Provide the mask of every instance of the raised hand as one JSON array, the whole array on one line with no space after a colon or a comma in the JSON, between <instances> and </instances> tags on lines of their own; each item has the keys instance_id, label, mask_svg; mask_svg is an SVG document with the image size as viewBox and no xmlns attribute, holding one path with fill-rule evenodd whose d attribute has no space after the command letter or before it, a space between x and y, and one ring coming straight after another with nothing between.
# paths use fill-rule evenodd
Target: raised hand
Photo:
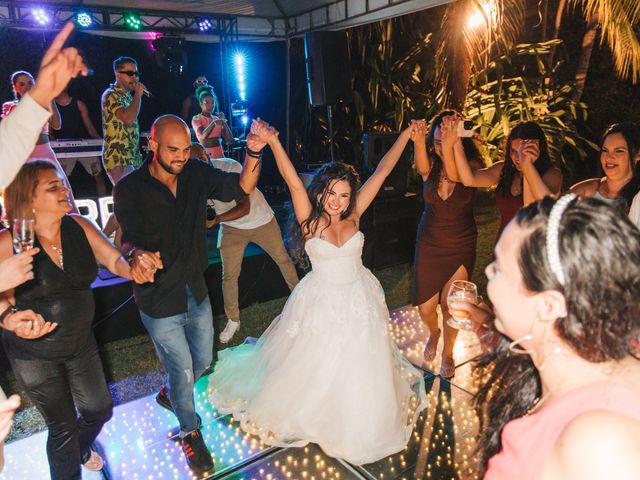
<instances>
[{"instance_id":1,"label":"raised hand","mask_svg":"<svg viewBox=\"0 0 640 480\"><path fill-rule=\"evenodd\" d=\"M409 128L411 129L410 136L412 142L417 143L424 143L426 136L427 128L425 120L412 120Z\"/></svg>"},{"instance_id":2,"label":"raised hand","mask_svg":"<svg viewBox=\"0 0 640 480\"><path fill-rule=\"evenodd\" d=\"M36 339L45 336L56 328L59 324L45 321L42 316L31 310L19 310L6 316L3 323L5 329L12 332L18 336L25 339Z\"/></svg>"},{"instance_id":3,"label":"raised hand","mask_svg":"<svg viewBox=\"0 0 640 480\"><path fill-rule=\"evenodd\" d=\"M462 120L456 115L449 116L443 117L440 129L442 133L442 149L448 149L452 148L456 143L460 141L460 137L458 135L458 125Z\"/></svg>"},{"instance_id":4,"label":"raised hand","mask_svg":"<svg viewBox=\"0 0 640 480\"><path fill-rule=\"evenodd\" d=\"M259 118L252 121L251 130L251 134L255 136L253 140L263 144L261 148L265 145L275 140L277 140L279 133L277 130L264 121Z\"/></svg>"},{"instance_id":5,"label":"raised hand","mask_svg":"<svg viewBox=\"0 0 640 480\"><path fill-rule=\"evenodd\" d=\"M35 84L28 94L43 107L47 108L52 100L62 92L70 80L78 75L88 75L90 71L83 60L76 48L70 47L63 49L64 44L70 35L74 28L73 22L68 22L65 26L58 34L43 57Z\"/></svg>"},{"instance_id":6,"label":"raised hand","mask_svg":"<svg viewBox=\"0 0 640 480\"><path fill-rule=\"evenodd\" d=\"M25 282L34 278L33 269L33 257L40 251L37 247L32 249L25 251L7 258L0 263L0 291L5 291L13 288Z\"/></svg>"},{"instance_id":7,"label":"raised hand","mask_svg":"<svg viewBox=\"0 0 640 480\"><path fill-rule=\"evenodd\" d=\"M533 163L539 158L540 154L540 146L538 140L522 140L520 145L518 149L518 156L519 164L524 165L522 164Z\"/></svg>"}]
</instances>

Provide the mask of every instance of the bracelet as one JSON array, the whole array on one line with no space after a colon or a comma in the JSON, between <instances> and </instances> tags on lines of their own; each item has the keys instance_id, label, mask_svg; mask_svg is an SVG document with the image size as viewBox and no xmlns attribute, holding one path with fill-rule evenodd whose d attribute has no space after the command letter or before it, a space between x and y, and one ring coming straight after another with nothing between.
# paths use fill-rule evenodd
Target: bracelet
<instances>
[{"instance_id":1,"label":"bracelet","mask_svg":"<svg viewBox=\"0 0 640 480\"><path fill-rule=\"evenodd\" d=\"M4 325L4 321L10 314L15 313L20 310L14 305L11 305L5 309L0 315L0 325Z\"/></svg>"},{"instance_id":2,"label":"bracelet","mask_svg":"<svg viewBox=\"0 0 640 480\"><path fill-rule=\"evenodd\" d=\"M127 251L124 255L125 260L130 264L132 263L133 257L134 254L137 249L136 247L133 247Z\"/></svg>"},{"instance_id":3,"label":"bracelet","mask_svg":"<svg viewBox=\"0 0 640 480\"><path fill-rule=\"evenodd\" d=\"M262 151L254 151L250 149L247 146L246 151L246 155L253 158L261 158L262 155Z\"/></svg>"}]
</instances>

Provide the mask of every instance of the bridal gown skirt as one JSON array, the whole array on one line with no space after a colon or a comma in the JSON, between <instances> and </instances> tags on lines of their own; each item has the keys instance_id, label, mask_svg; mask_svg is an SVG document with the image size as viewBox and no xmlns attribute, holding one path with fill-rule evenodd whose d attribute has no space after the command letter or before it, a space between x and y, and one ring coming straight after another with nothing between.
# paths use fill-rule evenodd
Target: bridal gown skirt
<instances>
[{"instance_id":1,"label":"bridal gown skirt","mask_svg":"<svg viewBox=\"0 0 640 480\"><path fill-rule=\"evenodd\" d=\"M306 248L314 269L298 283L281 313L255 344L246 344L220 351L214 374L209 377L210 400L220 412L232 414L246 432L259 436L268 445L301 447L310 442L316 443L330 456L342 458L356 465L372 462L402 450L409 440L417 416L427 403L422 373L402 357L388 333L389 314L380 284L370 271L363 267L361 260L363 236L359 231L340 248L317 237L307 241Z\"/></svg>"}]
</instances>

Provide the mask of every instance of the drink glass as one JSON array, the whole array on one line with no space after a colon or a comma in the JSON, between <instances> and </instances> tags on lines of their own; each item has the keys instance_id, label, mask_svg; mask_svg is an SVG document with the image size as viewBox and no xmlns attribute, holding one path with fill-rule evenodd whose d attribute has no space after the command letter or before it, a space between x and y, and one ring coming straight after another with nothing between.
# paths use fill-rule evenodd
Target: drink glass
<instances>
[{"instance_id":1,"label":"drink glass","mask_svg":"<svg viewBox=\"0 0 640 480\"><path fill-rule=\"evenodd\" d=\"M456 302L461 301L465 301L476 305L478 298L476 285L472 282L460 280L455 280L452 284L448 293L447 300L450 314L453 316L447 320L448 325L454 328L467 330L471 329L472 325L469 312L464 310L453 309L451 305Z\"/></svg>"},{"instance_id":2,"label":"drink glass","mask_svg":"<svg viewBox=\"0 0 640 480\"><path fill-rule=\"evenodd\" d=\"M35 236L34 231L34 219L14 219L13 224L13 244L15 252L18 253L32 249L34 245Z\"/></svg>"}]
</instances>

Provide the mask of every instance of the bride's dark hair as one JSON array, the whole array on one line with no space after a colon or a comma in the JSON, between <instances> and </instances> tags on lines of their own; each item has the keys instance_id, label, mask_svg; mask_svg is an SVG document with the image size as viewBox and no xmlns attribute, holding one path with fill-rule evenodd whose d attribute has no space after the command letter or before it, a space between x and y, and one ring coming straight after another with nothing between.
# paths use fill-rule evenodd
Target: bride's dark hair
<instances>
[{"instance_id":1,"label":"bride's dark hair","mask_svg":"<svg viewBox=\"0 0 640 480\"><path fill-rule=\"evenodd\" d=\"M562 267L567 280L564 286L560 284L549 266L546 244L547 221L554 202L550 197L520 210L515 219L517 224L530 232L520 248L518 262L525 290L535 293L554 289L564 295L567 306L567 316L555 321L556 333L572 350L586 360L594 363L622 360L630 355L637 358L637 340L640 330L640 232L626 216L597 199L574 200L563 214L559 227L559 250ZM474 398L476 411L480 420L478 446L481 462L480 479L484 476L489 459L501 450L501 432L508 422L528 413L542 393L538 372L529 356L512 353L508 348L509 341L504 337L495 352L480 358L473 371L480 386Z\"/></svg>"},{"instance_id":2,"label":"bride's dark hair","mask_svg":"<svg viewBox=\"0 0 640 480\"><path fill-rule=\"evenodd\" d=\"M344 180L349 184L351 191L350 203L340 216L343 220L352 214L355 202L355 196L360 184L359 176L353 166L339 162L331 162L320 167L314 175L307 189L307 194L312 206L312 210L308 218L299 223L293 214L290 222L289 237L289 247L291 255L295 262L304 268L308 268L308 260L304 249L305 241L316 233L322 219L327 222L323 229L329 226L331 218L324 208L324 204L330 187L338 181Z\"/></svg>"}]
</instances>

